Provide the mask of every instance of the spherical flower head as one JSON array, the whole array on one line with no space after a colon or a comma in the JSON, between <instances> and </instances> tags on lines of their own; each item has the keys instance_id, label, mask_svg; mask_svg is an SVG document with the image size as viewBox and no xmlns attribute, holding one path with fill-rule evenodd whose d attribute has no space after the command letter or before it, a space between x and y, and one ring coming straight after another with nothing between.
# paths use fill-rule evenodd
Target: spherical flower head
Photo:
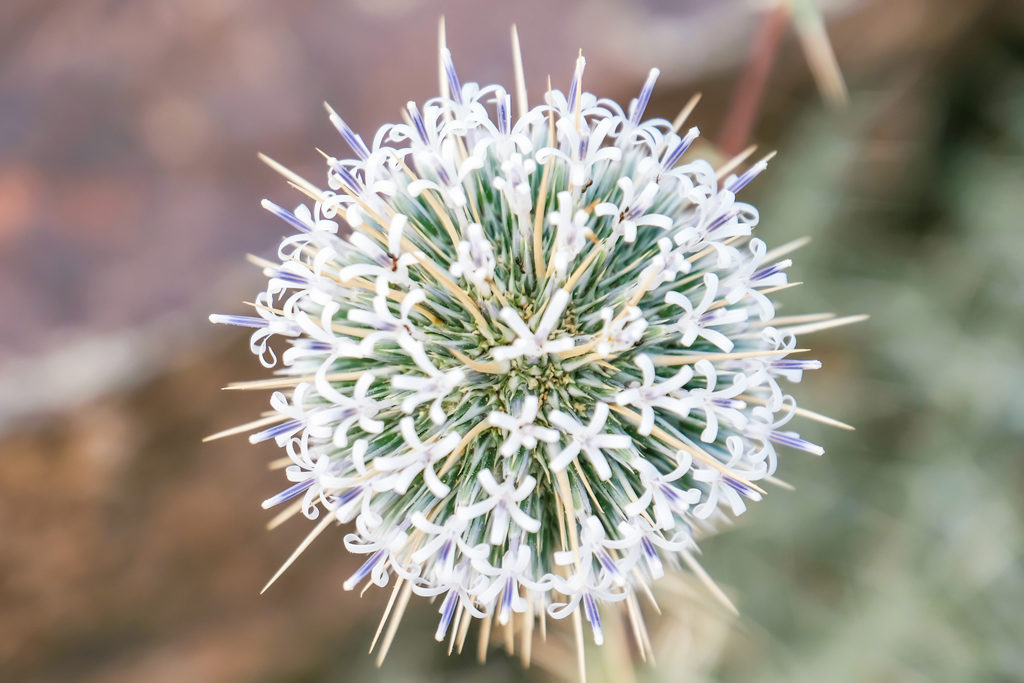
<instances>
[{"instance_id":1,"label":"spherical flower head","mask_svg":"<svg viewBox=\"0 0 1024 683\"><path fill-rule=\"evenodd\" d=\"M538 618L582 618L601 643L601 609L622 602L636 619L636 595L669 571L696 567L694 538L760 499L775 470L778 449L822 452L785 426L801 411L783 387L820 364L797 354L795 334L828 325L827 316L777 317L772 294L788 286L788 247L771 251L753 234L759 213L736 196L766 166L763 160L739 175L720 176L707 161L686 154L699 132L643 115L658 71L626 109L583 90L584 60L579 58L567 93L552 89L531 109L520 87L515 117L510 94L500 85L462 84L445 49L443 95L404 110L404 122L382 126L368 146L334 111L329 115L355 158L328 158L326 188L317 186L274 164L311 202L292 211L263 202L295 231L280 244L277 263L260 261L269 280L250 316L212 315L213 321L254 328L250 346L267 367L279 366L278 378L249 386L275 389L272 416L254 423L251 441L275 440L287 453L289 486L263 506L288 504L308 517L354 524L344 546L366 560L343 587L394 583L397 591L440 599L439 641L473 618L531 627ZM280 360L269 342L275 337L285 340Z\"/></svg>"}]
</instances>

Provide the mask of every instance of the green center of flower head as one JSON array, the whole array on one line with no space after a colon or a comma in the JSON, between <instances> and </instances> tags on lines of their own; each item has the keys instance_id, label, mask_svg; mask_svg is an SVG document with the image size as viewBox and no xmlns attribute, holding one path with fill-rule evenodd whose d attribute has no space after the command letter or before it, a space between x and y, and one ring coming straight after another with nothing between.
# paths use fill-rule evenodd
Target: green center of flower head
<instances>
[{"instance_id":1,"label":"green center of flower head","mask_svg":"<svg viewBox=\"0 0 1024 683\"><path fill-rule=\"evenodd\" d=\"M517 362L514 369L509 371L508 378L504 385L506 395L512 393L520 386L524 387L526 391L536 394L542 403L546 402L552 394L557 394L568 404L566 391L570 388L573 379L571 371L565 368L561 360L557 359L545 359L535 364L524 362Z\"/></svg>"},{"instance_id":2,"label":"green center of flower head","mask_svg":"<svg viewBox=\"0 0 1024 683\"><path fill-rule=\"evenodd\" d=\"M266 200L263 205L297 230L279 246L279 263L261 262L270 281L256 300L256 316L211 316L214 321L254 328L251 346L268 367L279 363L270 338L287 339L278 378L248 386L279 389L271 398L274 416L253 424L252 442L272 439L287 450L289 487L263 504L268 508L293 499L291 511L354 525L344 546L367 559L344 587L392 582L403 595L442 596L437 637L464 635L470 618L519 625L528 635L536 619L583 615L601 642L600 605L624 601L631 619L638 620L637 594L665 573L665 565L696 567L694 538L757 499L776 468L777 445L821 454L821 449L781 427L800 412L780 384L820 364L793 358L796 334L830 324L823 315L777 318L770 294L787 286L788 246L772 251L752 235L759 214L735 195L767 165L763 159L742 174L720 178L707 161L685 156L699 131L678 132L681 122L642 118L658 72L654 70L627 111L581 90L584 61L579 59L568 94L550 89L544 103L530 110L519 87L517 119L512 116L512 97L500 86L461 85L445 49L445 95L405 110L406 123L383 126L369 147L332 110L329 116L357 158L329 159L326 191L271 162L314 202L290 212Z\"/></svg>"}]
</instances>

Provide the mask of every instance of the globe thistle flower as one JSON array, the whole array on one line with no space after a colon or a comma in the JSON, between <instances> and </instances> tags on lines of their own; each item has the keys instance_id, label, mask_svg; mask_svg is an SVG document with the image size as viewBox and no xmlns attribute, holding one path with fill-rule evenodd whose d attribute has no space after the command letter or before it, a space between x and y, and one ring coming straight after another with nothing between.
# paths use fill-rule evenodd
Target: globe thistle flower
<instances>
[{"instance_id":1,"label":"globe thistle flower","mask_svg":"<svg viewBox=\"0 0 1024 683\"><path fill-rule=\"evenodd\" d=\"M223 434L251 431L250 442L273 440L286 451L288 487L262 504L321 520L296 554L332 521L352 525L343 545L364 560L343 588L394 585L384 651L411 594L435 600L440 616L435 637L461 645L471 620L480 620L485 643L493 624L520 630L527 645L535 624L568 617L603 642L602 611L624 605L637 633L644 629L637 598L666 573L688 567L715 589L694 559L695 539L760 500L775 472L779 449L823 453L788 427L796 415L837 423L799 408L784 386L821 365L796 348L796 335L849 321L822 316L777 317L771 294L789 287L787 255L798 243L770 251L755 235L759 212L737 195L767 167L765 158L737 176L687 154L699 130L679 131L683 120L644 119L657 69L626 108L583 90L584 58L578 58L567 93L549 87L542 103L529 108L518 67L516 104L503 86L461 82L447 50L442 48L442 95L403 111L404 122L382 126L368 145L329 107L329 118L351 150L351 158L328 157L325 189L270 161L310 202L291 211L264 199L263 206L295 231L281 242L274 263L254 258L269 279L248 316L212 315L213 322L252 328L251 349L279 377L232 387L273 389L270 416ZM280 360L270 340L285 342Z\"/></svg>"}]
</instances>

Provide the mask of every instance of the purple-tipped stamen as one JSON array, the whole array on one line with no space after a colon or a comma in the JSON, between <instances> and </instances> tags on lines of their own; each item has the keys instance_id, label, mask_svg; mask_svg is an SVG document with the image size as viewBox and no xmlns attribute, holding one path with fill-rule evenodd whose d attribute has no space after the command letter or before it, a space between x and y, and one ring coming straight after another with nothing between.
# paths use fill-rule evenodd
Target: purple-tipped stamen
<instances>
[{"instance_id":1,"label":"purple-tipped stamen","mask_svg":"<svg viewBox=\"0 0 1024 683\"><path fill-rule=\"evenodd\" d=\"M428 143L428 136L423 118L414 102L408 102L407 107L414 129L422 144L427 145Z\"/></svg>"},{"instance_id":2,"label":"purple-tipped stamen","mask_svg":"<svg viewBox=\"0 0 1024 683\"><path fill-rule=\"evenodd\" d=\"M819 369L823 366L820 360L797 360L787 359L783 360L774 361L770 364L774 368L782 370L812 370Z\"/></svg>"},{"instance_id":3,"label":"purple-tipped stamen","mask_svg":"<svg viewBox=\"0 0 1024 683\"><path fill-rule=\"evenodd\" d=\"M720 407L730 409L742 409L746 404L742 401L737 399L717 398L712 400L713 404Z\"/></svg>"},{"instance_id":4,"label":"purple-tipped stamen","mask_svg":"<svg viewBox=\"0 0 1024 683\"><path fill-rule=\"evenodd\" d=\"M734 179L725 189L735 194L745 187L748 183L767 168L767 162L763 161L759 161L740 176Z\"/></svg>"},{"instance_id":5,"label":"purple-tipped stamen","mask_svg":"<svg viewBox=\"0 0 1024 683\"><path fill-rule=\"evenodd\" d=\"M698 320L701 325L707 326L708 323L712 323L717 319L730 314L731 312L724 309L715 309L701 315Z\"/></svg>"},{"instance_id":6,"label":"purple-tipped stamen","mask_svg":"<svg viewBox=\"0 0 1024 683\"><path fill-rule=\"evenodd\" d=\"M584 610L586 618L592 627L595 643L599 644L603 644L603 632L596 602L588 592L583 595Z\"/></svg>"},{"instance_id":7,"label":"purple-tipped stamen","mask_svg":"<svg viewBox=\"0 0 1024 683\"><path fill-rule=\"evenodd\" d=\"M451 540L446 540L442 545L439 551L438 558L440 563L445 563L451 552L452 546L453 545Z\"/></svg>"},{"instance_id":8,"label":"purple-tipped stamen","mask_svg":"<svg viewBox=\"0 0 1024 683\"><path fill-rule=\"evenodd\" d=\"M724 225L730 220L738 216L740 212L738 209L733 209L719 216L708 225L706 232L709 234L713 232Z\"/></svg>"},{"instance_id":9,"label":"purple-tipped stamen","mask_svg":"<svg viewBox=\"0 0 1024 683\"><path fill-rule=\"evenodd\" d=\"M641 546L644 553L649 568L653 574L658 575L663 574L663 566L654 544L647 538L645 537L641 539Z\"/></svg>"},{"instance_id":10,"label":"purple-tipped stamen","mask_svg":"<svg viewBox=\"0 0 1024 683\"><path fill-rule=\"evenodd\" d=\"M458 594L456 589L451 589L446 596L440 609L441 617L435 636L436 641L442 641L447 633L448 629L458 603Z\"/></svg>"},{"instance_id":11,"label":"purple-tipped stamen","mask_svg":"<svg viewBox=\"0 0 1024 683\"><path fill-rule=\"evenodd\" d=\"M362 486L355 486L354 488L350 488L338 498L338 505L345 505L355 500L362 492Z\"/></svg>"},{"instance_id":12,"label":"purple-tipped stamen","mask_svg":"<svg viewBox=\"0 0 1024 683\"><path fill-rule=\"evenodd\" d=\"M307 224L299 219L291 212L281 207L268 199L263 199L260 206L269 211L288 223L301 232L306 233L311 232L311 227Z\"/></svg>"},{"instance_id":13,"label":"purple-tipped stamen","mask_svg":"<svg viewBox=\"0 0 1024 683\"><path fill-rule=\"evenodd\" d=\"M726 483L732 488L742 495L749 498L756 498L755 493L752 489L733 478L728 476L722 477Z\"/></svg>"},{"instance_id":14,"label":"purple-tipped stamen","mask_svg":"<svg viewBox=\"0 0 1024 683\"><path fill-rule=\"evenodd\" d=\"M263 509L268 509L287 501L303 492L312 486L316 480L313 476L310 478L294 485L272 497L265 500L261 505Z\"/></svg>"},{"instance_id":15,"label":"purple-tipped stamen","mask_svg":"<svg viewBox=\"0 0 1024 683\"><path fill-rule=\"evenodd\" d=\"M683 498L679 489L668 484L661 484L658 489L674 507L683 507L687 504L684 498Z\"/></svg>"},{"instance_id":16,"label":"purple-tipped stamen","mask_svg":"<svg viewBox=\"0 0 1024 683\"><path fill-rule=\"evenodd\" d=\"M622 575L617 565L608 552L604 550L600 550L596 554L599 564L607 571L616 578L621 579Z\"/></svg>"},{"instance_id":17,"label":"purple-tipped stamen","mask_svg":"<svg viewBox=\"0 0 1024 683\"><path fill-rule=\"evenodd\" d=\"M630 122L634 125L639 124L647 106L660 71L654 67L649 73L648 77L643 87L639 97L635 102L630 117Z\"/></svg>"},{"instance_id":18,"label":"purple-tipped stamen","mask_svg":"<svg viewBox=\"0 0 1024 683\"><path fill-rule=\"evenodd\" d=\"M346 590L351 590L363 580L373 569L387 553L387 549L383 548L374 553L351 577L344 582L343 587Z\"/></svg>"},{"instance_id":19,"label":"purple-tipped stamen","mask_svg":"<svg viewBox=\"0 0 1024 683\"><path fill-rule=\"evenodd\" d=\"M306 277L295 273L279 270L271 272L270 278L276 279L293 284L301 286L307 286L311 284L310 280Z\"/></svg>"},{"instance_id":20,"label":"purple-tipped stamen","mask_svg":"<svg viewBox=\"0 0 1024 683\"><path fill-rule=\"evenodd\" d=\"M449 187L453 186L449 175L444 167L440 165L437 165L435 170L436 170L438 178L444 186Z\"/></svg>"},{"instance_id":21,"label":"purple-tipped stamen","mask_svg":"<svg viewBox=\"0 0 1024 683\"><path fill-rule=\"evenodd\" d=\"M503 624L508 623L512 604L513 597L514 581L512 577L508 577L506 581L502 594L499 609L499 621Z\"/></svg>"},{"instance_id":22,"label":"purple-tipped stamen","mask_svg":"<svg viewBox=\"0 0 1024 683\"><path fill-rule=\"evenodd\" d=\"M347 167L335 161L332 165L332 171L338 175L344 185L351 191L357 194L361 193L363 189L362 183L355 177Z\"/></svg>"},{"instance_id":23,"label":"purple-tipped stamen","mask_svg":"<svg viewBox=\"0 0 1024 683\"><path fill-rule=\"evenodd\" d=\"M263 328L268 326L269 322L265 319L257 317L220 314L210 314L209 321L216 324L224 324L252 328Z\"/></svg>"},{"instance_id":24,"label":"purple-tipped stamen","mask_svg":"<svg viewBox=\"0 0 1024 683\"><path fill-rule=\"evenodd\" d=\"M351 502L357 498L362 494L364 487L358 486L344 492L337 500L337 507L341 507Z\"/></svg>"},{"instance_id":25,"label":"purple-tipped stamen","mask_svg":"<svg viewBox=\"0 0 1024 683\"><path fill-rule=\"evenodd\" d=\"M691 127L687 133L676 145L666 157L662 165L663 170L667 171L674 167L681 157L696 139L699 135L699 129L696 127Z\"/></svg>"},{"instance_id":26,"label":"purple-tipped stamen","mask_svg":"<svg viewBox=\"0 0 1024 683\"><path fill-rule=\"evenodd\" d=\"M442 53L442 60L449 86L451 98L459 104L463 104L462 93L462 89L454 67L450 51L445 48Z\"/></svg>"},{"instance_id":27,"label":"purple-tipped stamen","mask_svg":"<svg viewBox=\"0 0 1024 683\"><path fill-rule=\"evenodd\" d=\"M292 340L292 345L295 347L311 351L330 351L334 348L330 343L322 341L303 339Z\"/></svg>"},{"instance_id":28,"label":"purple-tipped stamen","mask_svg":"<svg viewBox=\"0 0 1024 683\"><path fill-rule=\"evenodd\" d=\"M787 446L813 454L820 455L824 453L824 449L820 446L807 441L801 438L797 434L790 432L771 431L768 437L772 442Z\"/></svg>"},{"instance_id":29,"label":"purple-tipped stamen","mask_svg":"<svg viewBox=\"0 0 1024 683\"><path fill-rule=\"evenodd\" d=\"M792 265L792 261L788 259L764 268L757 272L752 276L751 280L755 281L765 279L783 271Z\"/></svg>"},{"instance_id":30,"label":"purple-tipped stamen","mask_svg":"<svg viewBox=\"0 0 1024 683\"><path fill-rule=\"evenodd\" d=\"M302 421L295 419L291 419L267 429L249 436L250 443L257 443L289 434L300 429L303 425Z\"/></svg>"},{"instance_id":31,"label":"purple-tipped stamen","mask_svg":"<svg viewBox=\"0 0 1024 683\"><path fill-rule=\"evenodd\" d=\"M365 160L369 157L370 153L360 136L356 135L343 119L332 111L329 116L330 120L349 146L357 155L361 160Z\"/></svg>"},{"instance_id":32,"label":"purple-tipped stamen","mask_svg":"<svg viewBox=\"0 0 1024 683\"><path fill-rule=\"evenodd\" d=\"M444 187L449 187L454 186L446 169L440 162L434 154L427 154L417 161L424 171L423 176L426 177L428 171L433 173Z\"/></svg>"},{"instance_id":33,"label":"purple-tipped stamen","mask_svg":"<svg viewBox=\"0 0 1024 683\"><path fill-rule=\"evenodd\" d=\"M577 58L567 99L567 103L570 108L575 110L577 96L584 69L586 64L585 59L581 56Z\"/></svg>"},{"instance_id":34,"label":"purple-tipped stamen","mask_svg":"<svg viewBox=\"0 0 1024 683\"><path fill-rule=\"evenodd\" d=\"M511 128L510 105L510 95L507 93L503 96L496 97L497 116L499 131L502 135L508 135Z\"/></svg>"}]
</instances>

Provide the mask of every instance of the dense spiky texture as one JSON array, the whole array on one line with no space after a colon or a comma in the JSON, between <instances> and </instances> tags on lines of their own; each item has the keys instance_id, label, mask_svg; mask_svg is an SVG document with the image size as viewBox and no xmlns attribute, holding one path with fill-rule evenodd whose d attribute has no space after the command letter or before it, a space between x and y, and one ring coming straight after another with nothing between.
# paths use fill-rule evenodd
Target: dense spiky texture
<instances>
[{"instance_id":1,"label":"dense spiky texture","mask_svg":"<svg viewBox=\"0 0 1024 683\"><path fill-rule=\"evenodd\" d=\"M528 623L541 616L586 618L598 643L603 639L597 604L624 600L634 616L634 592L676 567L693 566L694 533L743 510L763 493L756 483L773 475L778 445L820 454L822 450L781 427L799 411L778 380L796 380L817 361L792 359L797 328L821 317L792 318L777 325L770 293L785 286L788 264L751 236L759 214L735 196L766 165L764 160L720 182L709 162L682 157L699 133L695 127L681 137L665 119L642 119L657 70L627 110L582 91L583 58L578 61L568 94L549 89L544 103L513 118L510 95L500 86L461 85L444 49L445 95L405 110L406 123L382 126L369 147L331 110L330 118L358 158L328 161L328 191L281 170L314 202L293 212L263 202L297 231L281 243L278 264L265 263L269 287L256 298L256 317L212 316L213 321L253 327L252 348L269 368L277 364L270 337L287 339L280 379L255 386L289 388L270 399L276 413L249 440L274 440L288 452L291 487L264 503L267 508L299 496L307 518L325 514L355 526L344 546L367 559L344 587L395 580L416 595L440 598L439 640L455 622L473 617Z\"/></svg>"}]
</instances>

